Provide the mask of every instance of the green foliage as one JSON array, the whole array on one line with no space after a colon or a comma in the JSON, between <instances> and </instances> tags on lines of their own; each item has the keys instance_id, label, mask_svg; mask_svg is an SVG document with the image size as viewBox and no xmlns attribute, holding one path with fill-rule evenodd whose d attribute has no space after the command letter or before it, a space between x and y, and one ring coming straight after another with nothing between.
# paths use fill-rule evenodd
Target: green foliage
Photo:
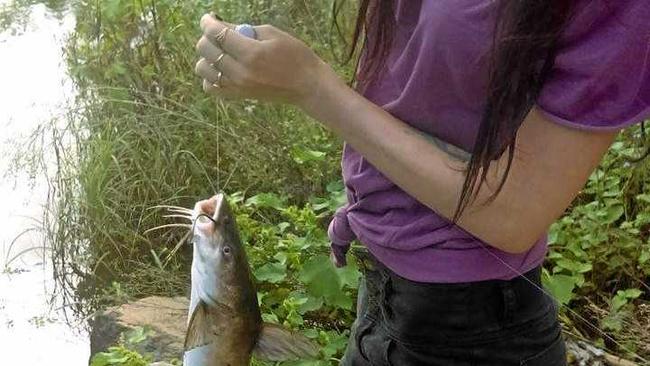
<instances>
[{"instance_id":1,"label":"green foliage","mask_svg":"<svg viewBox=\"0 0 650 366\"><path fill-rule=\"evenodd\" d=\"M141 354L133 348L142 342L148 337L148 333L144 328L140 327L122 335L120 342L115 346L109 348L106 352L102 352L95 355L91 358L90 366L146 366L150 364L152 360L150 356Z\"/></svg>"},{"instance_id":2,"label":"green foliage","mask_svg":"<svg viewBox=\"0 0 650 366\"><path fill-rule=\"evenodd\" d=\"M600 167L592 174L572 210L551 227L549 238L551 249L548 266L551 270L551 276L548 280L551 288L561 288L566 296L567 291L573 295L562 298L568 301L599 289L618 288L622 286L635 286L650 273L648 262L648 252L650 248L650 205L644 193L650 183L649 162L645 161L633 164L628 161L639 151L633 148L634 135L640 134L640 128L633 128L622 135L612 146ZM621 278L616 282L610 282L615 277ZM617 274L626 274L622 278Z\"/></svg>"},{"instance_id":3,"label":"green foliage","mask_svg":"<svg viewBox=\"0 0 650 366\"><path fill-rule=\"evenodd\" d=\"M543 278L544 285L561 304L569 304L585 318L595 320L608 335L628 344L627 350L633 350L628 340L633 339L644 332L623 325L629 325L635 316L634 300L650 298L644 283L650 274L650 200L647 194L650 184L650 163L647 159L636 164L629 161L639 155L638 142L642 137L640 127L634 127L622 133L610 149L602 163L592 175L571 209L551 227L549 234L550 250ZM573 325L585 333L601 339L603 334L596 333L582 320L575 319ZM566 319L574 318L570 313Z\"/></svg>"},{"instance_id":4,"label":"green foliage","mask_svg":"<svg viewBox=\"0 0 650 366\"><path fill-rule=\"evenodd\" d=\"M610 311L608 315L601 320L601 326L605 329L618 332L622 331L625 321L632 316L633 307L630 301L636 299L642 295L642 291L635 288L634 289L622 290L618 290L615 296L610 300Z\"/></svg>"}]
</instances>

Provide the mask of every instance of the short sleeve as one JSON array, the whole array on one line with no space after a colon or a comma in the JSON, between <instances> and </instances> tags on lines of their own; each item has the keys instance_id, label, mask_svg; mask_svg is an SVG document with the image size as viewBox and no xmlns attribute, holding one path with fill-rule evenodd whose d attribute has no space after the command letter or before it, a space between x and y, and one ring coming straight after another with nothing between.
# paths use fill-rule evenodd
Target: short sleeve
<instances>
[{"instance_id":1,"label":"short sleeve","mask_svg":"<svg viewBox=\"0 0 650 366\"><path fill-rule=\"evenodd\" d=\"M593 130L616 130L644 120L650 117L650 0L594 0L588 1L582 0L577 2L576 11L568 23L560 38L554 66L538 97L537 106L552 121L572 127Z\"/></svg>"}]
</instances>

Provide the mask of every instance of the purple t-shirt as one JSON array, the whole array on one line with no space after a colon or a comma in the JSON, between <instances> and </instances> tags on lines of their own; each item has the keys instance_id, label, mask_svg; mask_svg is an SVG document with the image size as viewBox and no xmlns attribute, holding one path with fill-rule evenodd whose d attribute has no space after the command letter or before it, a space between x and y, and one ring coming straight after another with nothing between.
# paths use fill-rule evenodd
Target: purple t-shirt
<instances>
[{"instance_id":1,"label":"purple t-shirt","mask_svg":"<svg viewBox=\"0 0 650 366\"><path fill-rule=\"evenodd\" d=\"M488 58L497 3L492 0L398 0L396 8L397 25L392 48L381 76L366 87L363 95L409 125L467 151L471 151L477 132L486 96ZM511 278L540 264L546 253L546 234L525 254L508 254L483 242L422 204L395 185L350 146L345 145L342 164L349 203L337 211L329 230L334 252L340 255L346 251L351 241L357 238L383 263L399 275L415 281L449 283ZM649 62L650 0L579 0L573 17L562 34L555 66L537 101L538 108L551 120L566 126L594 130L616 130L650 117L650 66Z\"/></svg>"}]
</instances>

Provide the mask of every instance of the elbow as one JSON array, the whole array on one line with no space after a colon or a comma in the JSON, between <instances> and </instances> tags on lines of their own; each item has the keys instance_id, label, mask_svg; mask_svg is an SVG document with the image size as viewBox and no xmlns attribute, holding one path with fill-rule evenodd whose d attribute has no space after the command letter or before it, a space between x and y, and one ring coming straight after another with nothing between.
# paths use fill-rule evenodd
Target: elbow
<instances>
[{"instance_id":1,"label":"elbow","mask_svg":"<svg viewBox=\"0 0 650 366\"><path fill-rule=\"evenodd\" d=\"M488 242L493 246L509 254L523 254L529 251L536 244L543 233L528 225L522 223L521 220L510 220L510 223L501 229L494 239L495 240Z\"/></svg>"},{"instance_id":2,"label":"elbow","mask_svg":"<svg viewBox=\"0 0 650 366\"><path fill-rule=\"evenodd\" d=\"M523 254L528 252L534 246L538 239L534 239L536 240L520 241L516 242L500 243L501 245L497 246L498 248L507 253L512 254Z\"/></svg>"}]
</instances>

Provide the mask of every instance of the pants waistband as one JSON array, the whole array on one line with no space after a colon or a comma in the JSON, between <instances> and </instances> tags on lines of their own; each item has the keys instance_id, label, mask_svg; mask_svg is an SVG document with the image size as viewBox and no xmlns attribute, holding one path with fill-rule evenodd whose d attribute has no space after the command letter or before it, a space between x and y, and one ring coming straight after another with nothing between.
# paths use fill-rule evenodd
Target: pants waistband
<instances>
[{"instance_id":1,"label":"pants waistband","mask_svg":"<svg viewBox=\"0 0 650 366\"><path fill-rule=\"evenodd\" d=\"M532 322L547 318L553 322L555 318L555 304L541 289L541 266L511 280L492 280L464 283L424 283L412 281L399 276L379 262L369 252L355 251L355 256L364 272L367 289L368 316L377 319L396 338L408 343L429 342L434 339L438 342L494 332L507 328L523 327Z\"/></svg>"}]
</instances>

